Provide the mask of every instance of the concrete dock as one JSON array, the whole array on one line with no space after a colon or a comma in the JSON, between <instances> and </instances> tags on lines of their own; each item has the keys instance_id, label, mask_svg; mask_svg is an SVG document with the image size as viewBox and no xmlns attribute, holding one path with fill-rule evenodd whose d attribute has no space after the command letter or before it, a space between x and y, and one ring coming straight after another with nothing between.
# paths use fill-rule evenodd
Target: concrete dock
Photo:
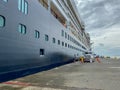
<instances>
[{"instance_id":1,"label":"concrete dock","mask_svg":"<svg viewBox=\"0 0 120 90\"><path fill-rule=\"evenodd\" d=\"M0 90L120 90L120 60L118 59L101 59L101 63L99 63L96 61L93 63L83 63L77 62L69 64L62 66L46 71L41 72L33 75L31 75L21 78L11 81L3 83L0 84Z\"/></svg>"}]
</instances>

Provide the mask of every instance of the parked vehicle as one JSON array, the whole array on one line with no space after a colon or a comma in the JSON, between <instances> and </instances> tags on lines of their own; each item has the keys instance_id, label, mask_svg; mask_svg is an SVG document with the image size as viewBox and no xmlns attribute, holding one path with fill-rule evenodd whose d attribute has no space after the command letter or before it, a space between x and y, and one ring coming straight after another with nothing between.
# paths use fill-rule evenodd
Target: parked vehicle
<instances>
[{"instance_id":1,"label":"parked vehicle","mask_svg":"<svg viewBox=\"0 0 120 90\"><path fill-rule=\"evenodd\" d=\"M85 53L84 56L84 62L91 62L91 63L95 61L95 59L92 53Z\"/></svg>"}]
</instances>

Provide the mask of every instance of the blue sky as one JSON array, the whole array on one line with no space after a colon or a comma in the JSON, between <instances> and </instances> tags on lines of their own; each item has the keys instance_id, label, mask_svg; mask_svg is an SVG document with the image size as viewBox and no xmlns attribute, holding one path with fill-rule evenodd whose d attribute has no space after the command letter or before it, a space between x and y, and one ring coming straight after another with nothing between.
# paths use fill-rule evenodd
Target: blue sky
<instances>
[{"instance_id":1,"label":"blue sky","mask_svg":"<svg viewBox=\"0 0 120 90\"><path fill-rule=\"evenodd\" d=\"M85 24L86 30L86 31L90 33L92 43L93 41L94 43L92 47L94 52L100 55L111 56L120 56L120 12L120 0L75 0L81 17Z\"/></svg>"}]
</instances>

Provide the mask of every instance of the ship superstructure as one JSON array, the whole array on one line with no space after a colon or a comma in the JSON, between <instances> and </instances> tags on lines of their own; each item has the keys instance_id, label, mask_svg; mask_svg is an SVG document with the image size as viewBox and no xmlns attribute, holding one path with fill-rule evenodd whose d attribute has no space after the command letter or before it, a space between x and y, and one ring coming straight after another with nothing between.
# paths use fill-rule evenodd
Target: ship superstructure
<instances>
[{"instance_id":1,"label":"ship superstructure","mask_svg":"<svg viewBox=\"0 0 120 90\"><path fill-rule=\"evenodd\" d=\"M45 69L46 68L50 69L49 68L68 63L72 62L75 58L79 58L83 53L89 51L90 49L90 39L89 34L85 32L85 27L83 22L80 17L75 4L73 0L1 0L0 3L0 43L1 41L0 48L0 80L1 82L15 78L27 75L41 71Z\"/></svg>"}]
</instances>

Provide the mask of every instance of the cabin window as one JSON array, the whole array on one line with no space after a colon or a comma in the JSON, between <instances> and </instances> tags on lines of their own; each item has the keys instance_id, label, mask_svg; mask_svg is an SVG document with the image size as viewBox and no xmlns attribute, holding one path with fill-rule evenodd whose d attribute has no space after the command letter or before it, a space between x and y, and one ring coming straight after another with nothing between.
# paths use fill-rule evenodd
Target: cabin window
<instances>
[{"instance_id":1,"label":"cabin window","mask_svg":"<svg viewBox=\"0 0 120 90\"><path fill-rule=\"evenodd\" d=\"M5 18L4 17L0 15L0 27L4 27L5 25Z\"/></svg>"},{"instance_id":2,"label":"cabin window","mask_svg":"<svg viewBox=\"0 0 120 90\"><path fill-rule=\"evenodd\" d=\"M48 35L45 34L45 41L49 41L49 39Z\"/></svg>"},{"instance_id":3,"label":"cabin window","mask_svg":"<svg viewBox=\"0 0 120 90\"><path fill-rule=\"evenodd\" d=\"M25 7L25 5L24 0L22 0L22 5L21 3L22 7L21 5L22 9L21 7L22 11L21 9L22 13L24 13Z\"/></svg>"},{"instance_id":4,"label":"cabin window","mask_svg":"<svg viewBox=\"0 0 120 90\"><path fill-rule=\"evenodd\" d=\"M62 46L64 46L64 42L62 42Z\"/></svg>"},{"instance_id":5,"label":"cabin window","mask_svg":"<svg viewBox=\"0 0 120 90\"><path fill-rule=\"evenodd\" d=\"M45 55L45 50L44 49L40 49L40 56Z\"/></svg>"},{"instance_id":6,"label":"cabin window","mask_svg":"<svg viewBox=\"0 0 120 90\"><path fill-rule=\"evenodd\" d=\"M19 24L19 26L18 31L22 34L26 34L26 26L22 24Z\"/></svg>"},{"instance_id":7,"label":"cabin window","mask_svg":"<svg viewBox=\"0 0 120 90\"><path fill-rule=\"evenodd\" d=\"M67 38L67 33L65 31L65 38Z\"/></svg>"},{"instance_id":8,"label":"cabin window","mask_svg":"<svg viewBox=\"0 0 120 90\"><path fill-rule=\"evenodd\" d=\"M58 45L60 45L60 40L58 40Z\"/></svg>"},{"instance_id":9,"label":"cabin window","mask_svg":"<svg viewBox=\"0 0 120 90\"><path fill-rule=\"evenodd\" d=\"M68 36L68 41L69 39L69 34Z\"/></svg>"},{"instance_id":10,"label":"cabin window","mask_svg":"<svg viewBox=\"0 0 120 90\"><path fill-rule=\"evenodd\" d=\"M28 14L28 3L24 0L18 0L18 7L19 11L20 11L25 14Z\"/></svg>"},{"instance_id":11,"label":"cabin window","mask_svg":"<svg viewBox=\"0 0 120 90\"><path fill-rule=\"evenodd\" d=\"M39 38L40 36L40 35L39 31L35 30L35 38Z\"/></svg>"},{"instance_id":12,"label":"cabin window","mask_svg":"<svg viewBox=\"0 0 120 90\"><path fill-rule=\"evenodd\" d=\"M8 0L3 0L4 2L8 2Z\"/></svg>"},{"instance_id":13,"label":"cabin window","mask_svg":"<svg viewBox=\"0 0 120 90\"><path fill-rule=\"evenodd\" d=\"M18 8L20 12L22 9L22 5L21 7L22 3L22 0L18 0Z\"/></svg>"},{"instance_id":14,"label":"cabin window","mask_svg":"<svg viewBox=\"0 0 120 90\"><path fill-rule=\"evenodd\" d=\"M25 7L24 5L25 8L24 13L27 14L28 14L28 4L29 3L25 2Z\"/></svg>"},{"instance_id":15,"label":"cabin window","mask_svg":"<svg viewBox=\"0 0 120 90\"><path fill-rule=\"evenodd\" d=\"M67 43L65 43L65 47L67 47Z\"/></svg>"},{"instance_id":16,"label":"cabin window","mask_svg":"<svg viewBox=\"0 0 120 90\"><path fill-rule=\"evenodd\" d=\"M64 36L64 31L62 29L61 36L65 37Z\"/></svg>"},{"instance_id":17,"label":"cabin window","mask_svg":"<svg viewBox=\"0 0 120 90\"><path fill-rule=\"evenodd\" d=\"M69 45L68 43L68 47L69 49Z\"/></svg>"},{"instance_id":18,"label":"cabin window","mask_svg":"<svg viewBox=\"0 0 120 90\"><path fill-rule=\"evenodd\" d=\"M53 39L53 43L57 42L56 41L54 37Z\"/></svg>"}]
</instances>

